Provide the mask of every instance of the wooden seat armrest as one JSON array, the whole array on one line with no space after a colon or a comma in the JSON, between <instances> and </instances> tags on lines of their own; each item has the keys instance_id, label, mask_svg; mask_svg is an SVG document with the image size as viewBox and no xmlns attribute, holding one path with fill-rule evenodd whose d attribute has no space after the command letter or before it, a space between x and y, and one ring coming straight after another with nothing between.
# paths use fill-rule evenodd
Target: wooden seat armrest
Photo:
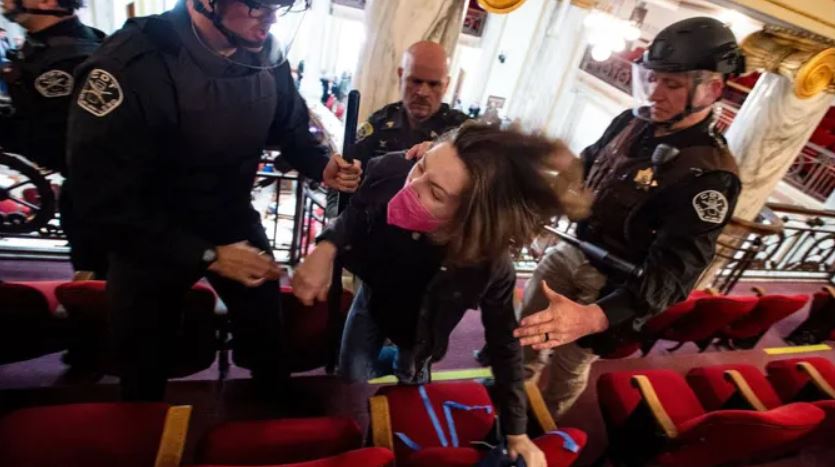
<instances>
[{"instance_id":1,"label":"wooden seat armrest","mask_svg":"<svg viewBox=\"0 0 835 467\"><path fill-rule=\"evenodd\" d=\"M369 397L370 419L373 446L378 447L386 448L393 451L394 447L393 434L391 425L389 404L387 398L381 395Z\"/></svg>"},{"instance_id":2,"label":"wooden seat armrest","mask_svg":"<svg viewBox=\"0 0 835 467\"><path fill-rule=\"evenodd\" d=\"M807 374L810 378L814 386L821 392L830 398L835 400L835 389L825 380L817 369L811 364L807 362L799 362L797 365L798 370Z\"/></svg>"},{"instance_id":3,"label":"wooden seat armrest","mask_svg":"<svg viewBox=\"0 0 835 467\"><path fill-rule=\"evenodd\" d=\"M181 406L173 406L169 408L166 414L163 430L155 462L154 467L180 467L187 436L190 417L192 410L192 406L188 405Z\"/></svg>"},{"instance_id":4,"label":"wooden seat armrest","mask_svg":"<svg viewBox=\"0 0 835 467\"><path fill-rule=\"evenodd\" d=\"M754 392L742 374L737 370L726 370L724 373L725 377L730 383L734 385L739 393L754 410L761 411L768 411L767 407L762 402Z\"/></svg>"},{"instance_id":5,"label":"wooden seat armrest","mask_svg":"<svg viewBox=\"0 0 835 467\"><path fill-rule=\"evenodd\" d=\"M525 390L529 405L530 408L540 427L545 433L556 430L557 426L547 406L537 385L534 381L525 381Z\"/></svg>"},{"instance_id":6,"label":"wooden seat armrest","mask_svg":"<svg viewBox=\"0 0 835 467\"><path fill-rule=\"evenodd\" d=\"M653 416L658 424L664 432L665 436L670 439L675 439L678 435L677 428L661 403L656 392L649 379L644 375L634 375L631 379L632 383L638 390Z\"/></svg>"}]
</instances>

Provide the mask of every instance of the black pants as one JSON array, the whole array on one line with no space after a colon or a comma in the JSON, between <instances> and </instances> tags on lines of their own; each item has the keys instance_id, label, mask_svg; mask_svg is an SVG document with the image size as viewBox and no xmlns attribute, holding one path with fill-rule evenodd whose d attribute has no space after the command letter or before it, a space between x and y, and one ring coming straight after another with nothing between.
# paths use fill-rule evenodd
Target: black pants
<instances>
[{"instance_id":1,"label":"black pants","mask_svg":"<svg viewBox=\"0 0 835 467\"><path fill-rule=\"evenodd\" d=\"M177 338L181 324L184 295L199 278L199 273L183 273L172 268L138 264L113 253L110 258L107 290L112 307L112 329L124 400L159 400L163 398L173 344ZM283 383L289 375L284 358L279 284L275 281L267 282L258 287L248 288L236 282L208 273L206 277L228 307L233 337L233 360L238 365L250 369L257 383L272 386ZM265 251L270 250L261 225L253 225L248 235L240 238Z\"/></svg>"},{"instance_id":2,"label":"black pants","mask_svg":"<svg viewBox=\"0 0 835 467\"><path fill-rule=\"evenodd\" d=\"M74 271L90 271L95 273L97 279L106 278L108 254L101 240L97 238L97 233L80 223L76 215L73 202L71 197L69 181L65 181L60 191L58 207L60 213L61 227L66 235L70 248L70 258Z\"/></svg>"}]
</instances>

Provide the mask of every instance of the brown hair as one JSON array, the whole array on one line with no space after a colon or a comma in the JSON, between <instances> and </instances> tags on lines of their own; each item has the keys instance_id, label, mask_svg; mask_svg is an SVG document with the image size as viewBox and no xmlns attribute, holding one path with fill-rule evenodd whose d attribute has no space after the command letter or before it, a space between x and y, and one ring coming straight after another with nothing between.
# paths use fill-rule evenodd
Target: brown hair
<instances>
[{"instance_id":1,"label":"brown hair","mask_svg":"<svg viewBox=\"0 0 835 467\"><path fill-rule=\"evenodd\" d=\"M573 219L587 216L591 200L582 187L582 165L561 141L524 133L513 129L504 130L480 123L468 122L458 129L444 135L440 140L451 143L468 170L471 182L461 199L456 218L461 220L440 234L440 240L447 244L447 258L452 264L463 265L476 264L505 253L510 249L514 251L530 243L556 215L566 214ZM558 172L556 167L557 159L571 157L570 169Z\"/></svg>"}]
</instances>

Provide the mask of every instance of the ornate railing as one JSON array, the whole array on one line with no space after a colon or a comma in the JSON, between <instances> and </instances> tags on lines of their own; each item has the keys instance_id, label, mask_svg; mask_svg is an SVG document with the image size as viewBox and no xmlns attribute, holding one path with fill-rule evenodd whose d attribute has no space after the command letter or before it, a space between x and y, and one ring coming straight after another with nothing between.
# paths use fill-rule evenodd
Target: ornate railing
<instances>
[{"instance_id":1,"label":"ornate railing","mask_svg":"<svg viewBox=\"0 0 835 467\"><path fill-rule=\"evenodd\" d=\"M725 263L713 281L713 286L723 292L729 291L742 278L762 278L777 281L792 281L803 280L832 282L835 277L835 211L808 209L792 205L769 203L756 222L733 221L720 238L716 256Z\"/></svg>"},{"instance_id":2,"label":"ornate railing","mask_svg":"<svg viewBox=\"0 0 835 467\"><path fill-rule=\"evenodd\" d=\"M809 142L804 147L784 178L785 181L820 201L825 201L835 189L835 153L825 148Z\"/></svg>"}]
</instances>

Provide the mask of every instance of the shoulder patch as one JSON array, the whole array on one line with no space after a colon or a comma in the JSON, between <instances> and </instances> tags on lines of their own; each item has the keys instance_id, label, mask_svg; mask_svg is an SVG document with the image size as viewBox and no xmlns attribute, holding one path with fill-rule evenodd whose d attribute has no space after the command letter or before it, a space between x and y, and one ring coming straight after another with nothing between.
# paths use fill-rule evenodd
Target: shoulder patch
<instances>
[{"instance_id":1,"label":"shoulder patch","mask_svg":"<svg viewBox=\"0 0 835 467\"><path fill-rule=\"evenodd\" d=\"M367 121L361 125L357 131L356 140L357 143L362 141L370 136L374 133L374 128L372 124Z\"/></svg>"},{"instance_id":2,"label":"shoulder patch","mask_svg":"<svg viewBox=\"0 0 835 467\"><path fill-rule=\"evenodd\" d=\"M85 110L97 117L104 117L122 104L124 97L122 89L119 83L113 75L104 70L96 68L91 71L78 97L78 105Z\"/></svg>"},{"instance_id":3,"label":"shoulder patch","mask_svg":"<svg viewBox=\"0 0 835 467\"><path fill-rule=\"evenodd\" d=\"M695 211L700 220L707 223L720 224L724 221L728 213L729 208L729 204L725 196L721 192L714 190L705 190L694 196L692 203Z\"/></svg>"},{"instance_id":4,"label":"shoulder patch","mask_svg":"<svg viewBox=\"0 0 835 467\"><path fill-rule=\"evenodd\" d=\"M35 89L44 97L49 98L54 98L67 96L72 93L74 82L72 75L62 70L54 69L45 72L36 78L34 82Z\"/></svg>"}]
</instances>

